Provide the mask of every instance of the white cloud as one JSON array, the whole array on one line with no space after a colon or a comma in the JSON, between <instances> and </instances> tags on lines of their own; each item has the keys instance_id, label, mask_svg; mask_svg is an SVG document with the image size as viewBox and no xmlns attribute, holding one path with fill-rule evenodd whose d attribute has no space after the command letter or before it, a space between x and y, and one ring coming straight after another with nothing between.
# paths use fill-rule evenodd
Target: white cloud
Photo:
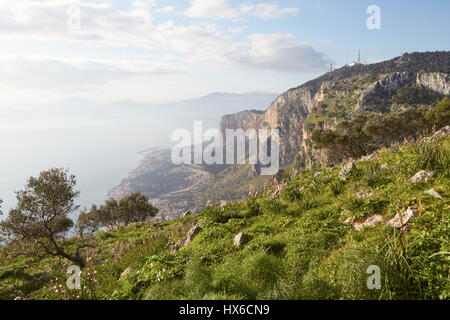
<instances>
[{"instance_id":1,"label":"white cloud","mask_svg":"<svg viewBox=\"0 0 450 320\"><path fill-rule=\"evenodd\" d=\"M151 14L154 6L154 1L135 1L129 10L119 9L109 4L87 3L74 0L53 0L42 2L23 0L1 0L0 5L0 39L31 39L46 42L50 40L103 44L108 46L135 47L142 48L151 52L161 52L178 58L162 63L149 62L132 64L128 61L112 61L81 59L77 61L57 58L42 58L18 57L0 60L0 68L4 73L0 80L6 81L7 77L17 82L23 77L22 82L28 84L55 83L73 83L79 85L83 82L100 83L117 77L180 71L179 65L186 63L207 63L216 65L294 73L307 73L325 69L326 62L321 54L308 45L299 43L292 34L262 34L240 35L245 39L237 41L233 38L236 34L223 31L217 24L201 22L185 25L170 20L157 24L153 22ZM192 5L188 10L192 16L201 16L215 13L224 18L237 18L240 14L254 15L266 19L295 14L296 10L263 4L247 5L233 8L224 0L192 1ZM81 11L80 30L71 31L67 28L68 14L67 9L78 2Z\"/></svg>"},{"instance_id":2,"label":"white cloud","mask_svg":"<svg viewBox=\"0 0 450 320\"><path fill-rule=\"evenodd\" d=\"M148 61L104 60L77 58L60 58L28 55L26 56L18 56L4 55L0 57L0 83L10 85L14 85L24 87L42 88L49 87L66 87L79 88L88 87L92 85L105 83L111 80L121 78L144 75L164 74L187 71L181 68Z\"/></svg>"},{"instance_id":3,"label":"white cloud","mask_svg":"<svg viewBox=\"0 0 450 320\"><path fill-rule=\"evenodd\" d=\"M263 19L278 19L297 15L299 8L280 8L278 5L269 3L247 4L243 4L235 8L230 5L227 0L190 0L191 6L183 13L187 16L193 18L207 18L230 19L237 19L245 15L257 17Z\"/></svg>"},{"instance_id":4,"label":"white cloud","mask_svg":"<svg viewBox=\"0 0 450 320\"><path fill-rule=\"evenodd\" d=\"M324 59L323 55L310 46L303 44L297 42L294 35L290 34L277 34L253 34L248 37L246 41L241 43L239 50L234 54L229 57L230 62L241 67L278 72L310 73L323 72L329 62Z\"/></svg>"}]
</instances>

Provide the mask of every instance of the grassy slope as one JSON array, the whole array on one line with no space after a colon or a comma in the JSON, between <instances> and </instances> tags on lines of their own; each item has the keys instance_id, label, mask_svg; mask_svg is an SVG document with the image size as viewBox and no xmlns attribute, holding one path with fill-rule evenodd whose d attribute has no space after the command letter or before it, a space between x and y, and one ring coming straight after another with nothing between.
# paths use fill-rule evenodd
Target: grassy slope
<instances>
[{"instance_id":1,"label":"grassy slope","mask_svg":"<svg viewBox=\"0 0 450 320\"><path fill-rule=\"evenodd\" d=\"M86 251L88 266L83 272L83 291L70 291L65 288L67 261L49 258L40 261L7 257L12 253L6 249L0 250L0 298L7 299L20 295L19 289L27 298L38 299L256 299L396 299L410 298L448 299L450 295L449 267L450 201L448 197L442 200L427 195L423 192L431 188L450 196L450 136L436 143L407 143L378 153L379 157L371 162L360 161L356 163L357 168L344 183L337 178L340 168L323 169L320 177L314 177L315 170L290 177L287 185L278 197L273 198L274 186L255 198L221 207L210 207L199 214L161 224L144 224L96 234L91 241L94 247ZM361 219L374 214L382 214L387 218L393 217L400 206L403 211L412 204L420 206L420 214L409 222L410 232L405 235L383 224L357 231L342 222L350 216ZM368 265L377 265L381 268L382 290L368 290L366 285ZM184 237L189 229L197 223L203 228L190 244L175 253L170 252L171 245ZM437 170L437 175L429 181L415 184L408 183L408 179L421 169ZM251 240L240 248L233 246L233 237L241 231L250 235ZM355 193L362 190L374 192L374 196L364 200L355 197ZM68 239L65 245L74 247L76 239ZM121 273L129 266L131 271L120 279ZM388 169L380 169L380 164L388 163Z\"/></svg>"}]
</instances>

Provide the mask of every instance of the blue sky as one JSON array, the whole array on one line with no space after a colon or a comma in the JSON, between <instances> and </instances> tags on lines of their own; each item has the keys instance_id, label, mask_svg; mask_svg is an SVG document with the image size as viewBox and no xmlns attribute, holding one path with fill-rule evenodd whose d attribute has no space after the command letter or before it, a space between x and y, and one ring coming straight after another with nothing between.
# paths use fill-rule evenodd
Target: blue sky
<instances>
[{"instance_id":1,"label":"blue sky","mask_svg":"<svg viewBox=\"0 0 450 320\"><path fill-rule=\"evenodd\" d=\"M371 63L395 57L403 52L420 51L449 50L449 1L413 1L349 0L345 1L265 0L260 1L212 0L148 0L134 1L104 0L60 0L56 1L2 0L0 4L0 89L3 93L3 107L26 102L49 102L76 96L92 100L106 102L129 100L139 102L164 102L196 97L216 91L227 92L282 92L326 72L330 62L339 67L355 59L360 48L363 63ZM369 30L365 24L369 16L365 10L371 5L377 5L381 12L381 30Z\"/></svg>"}]
</instances>

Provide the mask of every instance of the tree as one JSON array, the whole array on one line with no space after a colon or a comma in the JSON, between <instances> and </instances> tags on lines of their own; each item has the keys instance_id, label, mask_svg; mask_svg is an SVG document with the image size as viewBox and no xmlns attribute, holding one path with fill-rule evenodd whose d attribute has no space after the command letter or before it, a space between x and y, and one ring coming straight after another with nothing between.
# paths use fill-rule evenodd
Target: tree
<instances>
[{"instance_id":1,"label":"tree","mask_svg":"<svg viewBox=\"0 0 450 320\"><path fill-rule=\"evenodd\" d=\"M440 101L434 108L424 108L420 109L420 114L419 119L420 117L421 124L426 130L431 131L433 128L437 130L447 125L450 125L450 97L446 97Z\"/></svg>"},{"instance_id":2,"label":"tree","mask_svg":"<svg viewBox=\"0 0 450 320\"><path fill-rule=\"evenodd\" d=\"M429 132L434 128L438 129L450 123L450 98L445 98L433 108L422 108L418 110L415 108L405 108L385 114L378 114L370 112L359 114L352 119L341 121L334 130L314 130L312 140L316 149L325 149L329 155L332 155L342 159L349 158L357 158L371 153L379 148L388 146L394 142L398 142L410 137L417 137L424 133Z\"/></svg>"},{"instance_id":3,"label":"tree","mask_svg":"<svg viewBox=\"0 0 450 320\"><path fill-rule=\"evenodd\" d=\"M122 225L127 226L131 223L136 222L143 222L156 215L160 211L148 202L148 198L138 191L137 193L133 193L119 200L111 199L107 200L104 204L99 207L93 205L89 211L83 210L78 219L77 228L80 235L82 235L86 232L94 232L102 227L115 228Z\"/></svg>"},{"instance_id":4,"label":"tree","mask_svg":"<svg viewBox=\"0 0 450 320\"><path fill-rule=\"evenodd\" d=\"M83 209L78 217L77 224L77 230L78 234L82 237L85 233L94 233L100 229L101 225L100 220L100 216L98 207L95 205L93 205L89 212L87 209Z\"/></svg>"},{"instance_id":5,"label":"tree","mask_svg":"<svg viewBox=\"0 0 450 320\"><path fill-rule=\"evenodd\" d=\"M148 202L148 198L138 191L137 193L133 193L123 198L119 202L119 208L121 219L125 225L135 222L140 222L145 221L157 214L159 210L152 205Z\"/></svg>"},{"instance_id":6,"label":"tree","mask_svg":"<svg viewBox=\"0 0 450 320\"><path fill-rule=\"evenodd\" d=\"M68 216L80 207L74 204L74 203L80 192L74 190L76 183L75 176L69 175L67 170L54 168L47 171L41 172L38 178L30 177L23 190L16 192L17 206L9 212L7 219L0 223L0 233L6 236L9 241L20 247L23 254L38 256L42 252L46 255L59 256L68 259L80 267L84 267L84 262L79 252L79 247L74 254L70 254L59 239L64 234L73 226L73 222Z\"/></svg>"}]
</instances>

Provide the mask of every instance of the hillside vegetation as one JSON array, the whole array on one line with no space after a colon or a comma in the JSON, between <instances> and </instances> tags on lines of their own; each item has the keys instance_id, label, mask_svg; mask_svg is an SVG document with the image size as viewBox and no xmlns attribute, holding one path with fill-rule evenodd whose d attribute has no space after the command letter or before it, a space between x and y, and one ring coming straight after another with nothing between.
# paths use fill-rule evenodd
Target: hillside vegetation
<instances>
[{"instance_id":1,"label":"hillside vegetation","mask_svg":"<svg viewBox=\"0 0 450 320\"><path fill-rule=\"evenodd\" d=\"M355 167L341 174L342 165L310 171L290 171L284 175L284 182L271 181L245 201L209 206L197 215L191 215L164 223L138 223L108 231L98 231L85 239L89 245L84 252L85 266L82 271L82 290L68 290L66 283L66 270L71 263L65 259L56 257L34 258L19 256L16 247L7 246L0 249L0 299L47 299L448 299L450 295L450 231L450 136L404 141L354 162ZM367 289L368 268L373 264L381 269L381 289ZM417 214L402 227L398 228L387 223L396 214L405 212L409 208L413 208ZM435 171L434 175L425 181L410 182L411 177L421 170ZM66 251L74 251L81 244L79 238L61 240ZM234 244L234 237L243 232L242 243ZM374 225L368 223L375 215L382 218ZM424 191L435 190L432 196Z\"/></svg>"}]
</instances>

